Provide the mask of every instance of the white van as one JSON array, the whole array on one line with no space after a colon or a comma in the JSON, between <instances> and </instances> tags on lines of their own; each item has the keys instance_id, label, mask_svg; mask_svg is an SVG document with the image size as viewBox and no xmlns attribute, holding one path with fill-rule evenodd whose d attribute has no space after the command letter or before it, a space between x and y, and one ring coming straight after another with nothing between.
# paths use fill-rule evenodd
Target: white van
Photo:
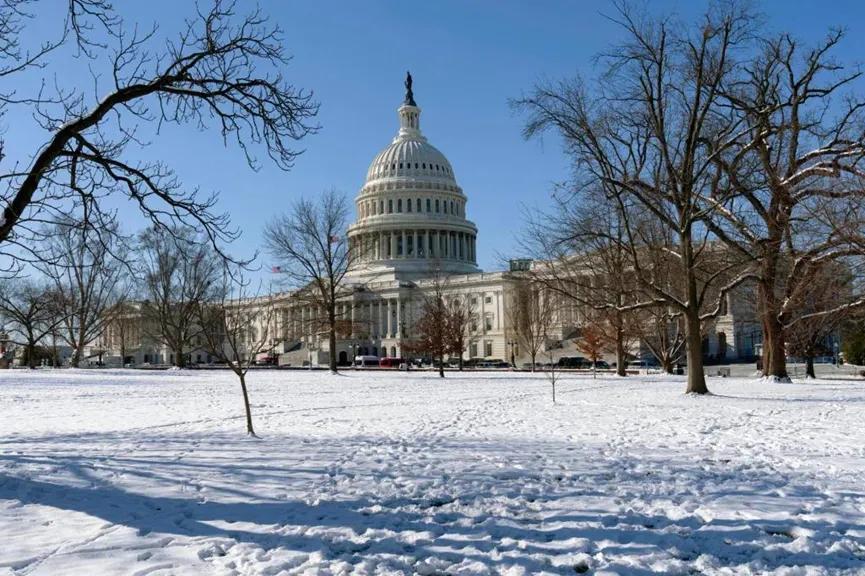
<instances>
[{"instance_id":1,"label":"white van","mask_svg":"<svg viewBox=\"0 0 865 576\"><path fill-rule=\"evenodd\" d=\"M360 355L355 357L354 362L354 367L379 367L379 358L376 356L364 355Z\"/></svg>"}]
</instances>

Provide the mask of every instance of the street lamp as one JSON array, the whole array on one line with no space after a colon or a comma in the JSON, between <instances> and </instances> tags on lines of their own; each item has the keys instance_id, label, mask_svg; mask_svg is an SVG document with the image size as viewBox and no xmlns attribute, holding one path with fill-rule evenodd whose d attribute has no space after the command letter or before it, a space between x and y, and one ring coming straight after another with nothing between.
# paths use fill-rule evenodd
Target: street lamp
<instances>
[{"instance_id":1,"label":"street lamp","mask_svg":"<svg viewBox=\"0 0 865 576\"><path fill-rule=\"evenodd\" d=\"M512 367L516 369L515 358L515 351L514 353L516 342L512 339L508 339L507 343L510 347L510 362Z\"/></svg>"}]
</instances>

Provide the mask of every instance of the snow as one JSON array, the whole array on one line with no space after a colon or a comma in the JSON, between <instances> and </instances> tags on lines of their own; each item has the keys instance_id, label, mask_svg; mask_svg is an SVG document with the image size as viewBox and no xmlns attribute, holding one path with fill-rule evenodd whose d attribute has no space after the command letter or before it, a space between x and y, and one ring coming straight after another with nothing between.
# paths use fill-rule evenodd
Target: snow
<instances>
[{"instance_id":1,"label":"snow","mask_svg":"<svg viewBox=\"0 0 865 576\"><path fill-rule=\"evenodd\" d=\"M444 381L429 373L254 371L249 376L258 439L245 436L240 387L229 372L173 371L6 370L0 378L0 575L66 575L489 574L865 574L865 383L823 380L783 385L739 378L710 378L711 397L686 396L681 378L653 376L600 379L565 377L558 386L558 405L551 404L549 385L541 375L504 373L449 374Z\"/></svg>"}]
</instances>

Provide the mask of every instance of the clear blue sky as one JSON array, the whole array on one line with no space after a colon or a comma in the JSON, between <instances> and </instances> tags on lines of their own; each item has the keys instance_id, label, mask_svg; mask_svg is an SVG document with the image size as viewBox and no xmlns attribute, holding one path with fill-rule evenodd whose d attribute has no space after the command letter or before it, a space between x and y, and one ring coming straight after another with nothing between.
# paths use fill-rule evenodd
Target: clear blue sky
<instances>
[{"instance_id":1,"label":"clear blue sky","mask_svg":"<svg viewBox=\"0 0 865 576\"><path fill-rule=\"evenodd\" d=\"M521 228L521 204L545 205L552 183L566 178L567 166L556 139L527 142L521 138L522 119L511 112L506 101L530 89L535 80L592 73L592 57L615 41L621 31L603 15L614 13L611 3L600 1L474 1L294 2L267 0L260 5L284 30L287 51L295 57L285 75L299 86L313 90L321 106L319 121L323 129L300 144L306 149L291 172L284 173L267 164L258 172L249 171L236 149L225 150L216 132L199 132L191 127L165 130L142 155L166 160L187 184L221 192L221 204L244 234L232 251L247 255L260 248L262 225L302 193L312 195L332 186L353 198L362 185L369 162L396 135L396 109L402 99L405 70L412 70L416 100L423 110L422 127L429 140L451 160L458 181L468 198L468 215L479 226L478 257L483 269L500 268L499 256L513 253L515 236ZM789 31L807 41L817 41L832 26L846 26L849 34L838 54L846 63L860 62L865 51L865 2L824 0L756 2L771 28ZM123 17L146 27L157 20L161 34L170 35L194 9L192 1L152 0L148 2L115 2ZM25 118L5 118L7 142L23 142L21 151L30 150L40 136L27 132ZM647 4L652 12L674 11L684 17L703 9L702 2L668 1ZM79 64L62 62L50 71L66 82L92 84ZM137 226L130 207L119 206L128 227Z\"/></svg>"}]
</instances>

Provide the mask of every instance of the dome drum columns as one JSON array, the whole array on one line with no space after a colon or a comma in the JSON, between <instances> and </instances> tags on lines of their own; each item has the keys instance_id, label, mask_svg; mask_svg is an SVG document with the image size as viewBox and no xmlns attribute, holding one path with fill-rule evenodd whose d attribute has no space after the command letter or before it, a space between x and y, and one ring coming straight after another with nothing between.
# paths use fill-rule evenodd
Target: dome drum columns
<instances>
[{"instance_id":1,"label":"dome drum columns","mask_svg":"<svg viewBox=\"0 0 865 576\"><path fill-rule=\"evenodd\" d=\"M375 232L359 233L353 234L351 249L355 252L357 260L361 262L385 261L394 259L453 260L476 264L476 236L472 233L449 230L425 229L406 229Z\"/></svg>"}]
</instances>

